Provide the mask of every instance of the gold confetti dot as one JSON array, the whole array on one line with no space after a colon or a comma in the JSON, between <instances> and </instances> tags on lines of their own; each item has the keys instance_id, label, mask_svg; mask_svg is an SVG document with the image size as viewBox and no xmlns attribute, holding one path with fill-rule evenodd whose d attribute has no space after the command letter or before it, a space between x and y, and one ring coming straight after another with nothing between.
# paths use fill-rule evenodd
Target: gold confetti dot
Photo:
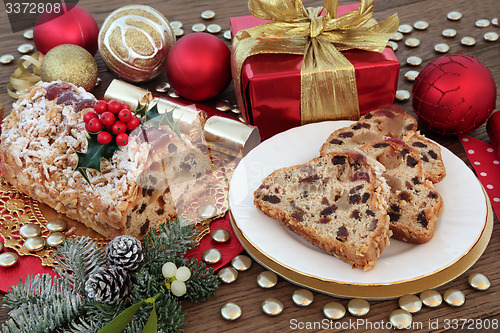
<instances>
[{"instance_id":1,"label":"gold confetti dot","mask_svg":"<svg viewBox=\"0 0 500 333\"><path fill-rule=\"evenodd\" d=\"M416 38L408 38L407 40L406 38L405 44L406 46L414 48L414 47L418 47L420 44L420 40Z\"/></svg>"},{"instance_id":2,"label":"gold confetti dot","mask_svg":"<svg viewBox=\"0 0 500 333\"><path fill-rule=\"evenodd\" d=\"M475 22L476 27L483 28L488 27L490 25L490 21L486 19L480 19Z\"/></svg>"},{"instance_id":3,"label":"gold confetti dot","mask_svg":"<svg viewBox=\"0 0 500 333\"><path fill-rule=\"evenodd\" d=\"M206 30L206 28L205 24L201 23L197 23L192 26L192 31L197 32L202 32Z\"/></svg>"},{"instance_id":4,"label":"gold confetti dot","mask_svg":"<svg viewBox=\"0 0 500 333\"><path fill-rule=\"evenodd\" d=\"M495 32L488 32L484 34L484 39L489 42L493 42L498 40L499 38L499 34Z\"/></svg>"},{"instance_id":5,"label":"gold confetti dot","mask_svg":"<svg viewBox=\"0 0 500 333\"><path fill-rule=\"evenodd\" d=\"M228 230L221 228L220 229L216 229L211 232L211 239L218 243L224 243L230 240L231 235Z\"/></svg>"},{"instance_id":6,"label":"gold confetti dot","mask_svg":"<svg viewBox=\"0 0 500 333\"><path fill-rule=\"evenodd\" d=\"M17 253L11 252L5 252L1 254L0 255L0 267L2 267L6 268L14 266L18 261L19 259L19 255L18 257Z\"/></svg>"},{"instance_id":7,"label":"gold confetti dot","mask_svg":"<svg viewBox=\"0 0 500 333\"><path fill-rule=\"evenodd\" d=\"M171 85L167 82L161 82L157 84L155 88L156 92L163 93L168 92L171 87Z\"/></svg>"},{"instance_id":8,"label":"gold confetti dot","mask_svg":"<svg viewBox=\"0 0 500 333\"><path fill-rule=\"evenodd\" d=\"M455 29L451 29L451 28L449 29L444 29L442 32L442 36L446 38L452 38L456 36L457 35L457 31Z\"/></svg>"},{"instance_id":9,"label":"gold confetti dot","mask_svg":"<svg viewBox=\"0 0 500 333\"><path fill-rule=\"evenodd\" d=\"M349 313L350 313L354 316L362 316L366 315L369 311L370 310L370 306L368 302L364 299L363 299L355 298L357 299L352 299L348 302L348 306L347 306Z\"/></svg>"},{"instance_id":10,"label":"gold confetti dot","mask_svg":"<svg viewBox=\"0 0 500 333\"><path fill-rule=\"evenodd\" d=\"M232 267L225 267L220 270L219 271L218 275L222 282L226 283L227 284L234 282L237 279L238 275L238 271L236 270Z\"/></svg>"},{"instance_id":11,"label":"gold confetti dot","mask_svg":"<svg viewBox=\"0 0 500 333\"><path fill-rule=\"evenodd\" d=\"M231 40L232 39L232 35L230 30L226 30L223 35L224 38L228 40Z\"/></svg>"},{"instance_id":12,"label":"gold confetti dot","mask_svg":"<svg viewBox=\"0 0 500 333\"><path fill-rule=\"evenodd\" d=\"M342 318L345 316L346 310L344 306L340 303L336 302L330 302L326 304L325 304L323 308L323 313L327 319L337 320Z\"/></svg>"},{"instance_id":13,"label":"gold confetti dot","mask_svg":"<svg viewBox=\"0 0 500 333\"><path fill-rule=\"evenodd\" d=\"M461 19L463 15L460 12L456 11L451 11L453 12L449 12L447 15L448 20L455 21L457 21Z\"/></svg>"},{"instance_id":14,"label":"gold confetti dot","mask_svg":"<svg viewBox=\"0 0 500 333\"><path fill-rule=\"evenodd\" d=\"M314 296L312 292L306 289L299 289L293 292L292 299L293 301L296 305L304 307L309 305L313 302L314 298Z\"/></svg>"},{"instance_id":15,"label":"gold confetti dot","mask_svg":"<svg viewBox=\"0 0 500 333\"><path fill-rule=\"evenodd\" d=\"M411 96L409 91L405 90L397 90L395 95L395 99L399 101L408 101Z\"/></svg>"},{"instance_id":16,"label":"gold confetti dot","mask_svg":"<svg viewBox=\"0 0 500 333\"><path fill-rule=\"evenodd\" d=\"M411 25L407 24L402 24L404 25L400 25L398 29L398 32L405 34L406 34L410 33L413 29L413 27Z\"/></svg>"},{"instance_id":17,"label":"gold confetti dot","mask_svg":"<svg viewBox=\"0 0 500 333\"><path fill-rule=\"evenodd\" d=\"M208 249L203 252L201 257L202 259L205 263L214 264L219 262L222 258L222 254L220 250L219 249L211 248L209 249Z\"/></svg>"},{"instance_id":18,"label":"gold confetti dot","mask_svg":"<svg viewBox=\"0 0 500 333\"><path fill-rule=\"evenodd\" d=\"M390 38L390 40L395 41L401 41L403 38L403 34L400 32L395 32Z\"/></svg>"},{"instance_id":19,"label":"gold confetti dot","mask_svg":"<svg viewBox=\"0 0 500 333\"><path fill-rule=\"evenodd\" d=\"M438 43L440 44L436 44L434 47L435 52L442 53L447 53L449 50L450 49L448 44L444 43Z\"/></svg>"},{"instance_id":20,"label":"gold confetti dot","mask_svg":"<svg viewBox=\"0 0 500 333\"><path fill-rule=\"evenodd\" d=\"M5 55L0 56L0 63L4 65L6 65L12 63L14 59L15 59L13 55L9 54L5 54Z\"/></svg>"},{"instance_id":21,"label":"gold confetti dot","mask_svg":"<svg viewBox=\"0 0 500 333\"><path fill-rule=\"evenodd\" d=\"M257 276L257 283L259 287L267 289L270 288L274 287L277 283L278 279L277 275L274 272L270 271L264 271Z\"/></svg>"},{"instance_id":22,"label":"gold confetti dot","mask_svg":"<svg viewBox=\"0 0 500 333\"><path fill-rule=\"evenodd\" d=\"M393 311L392 311L389 318L390 319L390 323L395 327L399 329L406 329L411 327L412 321L412 315L408 312L403 309L398 309Z\"/></svg>"},{"instance_id":23,"label":"gold confetti dot","mask_svg":"<svg viewBox=\"0 0 500 333\"><path fill-rule=\"evenodd\" d=\"M477 43L476 42L475 38L468 36L461 38L461 44L465 46L473 46Z\"/></svg>"},{"instance_id":24,"label":"gold confetti dot","mask_svg":"<svg viewBox=\"0 0 500 333\"><path fill-rule=\"evenodd\" d=\"M37 224L31 223L27 223L22 226L21 226L19 230L19 234L25 239L32 237L41 236L42 232L42 231L41 227Z\"/></svg>"},{"instance_id":25,"label":"gold confetti dot","mask_svg":"<svg viewBox=\"0 0 500 333\"><path fill-rule=\"evenodd\" d=\"M418 66L422 63L422 59L420 57L416 56L411 56L407 58L407 64L413 66Z\"/></svg>"},{"instance_id":26,"label":"gold confetti dot","mask_svg":"<svg viewBox=\"0 0 500 333\"><path fill-rule=\"evenodd\" d=\"M425 30L429 27L429 23L425 21L418 21L414 23L414 28L418 30Z\"/></svg>"},{"instance_id":27,"label":"gold confetti dot","mask_svg":"<svg viewBox=\"0 0 500 333\"><path fill-rule=\"evenodd\" d=\"M34 46L32 44L26 43L27 44L22 44L17 48L18 52L22 54L26 54L30 53L34 50Z\"/></svg>"},{"instance_id":28,"label":"gold confetti dot","mask_svg":"<svg viewBox=\"0 0 500 333\"><path fill-rule=\"evenodd\" d=\"M422 306L422 300L418 297L415 295L405 295L401 297L400 296L398 303L401 309L408 311L410 313L415 313L421 310Z\"/></svg>"},{"instance_id":29,"label":"gold confetti dot","mask_svg":"<svg viewBox=\"0 0 500 333\"><path fill-rule=\"evenodd\" d=\"M241 316L242 312L240 306L235 303L230 302L225 304L221 307L221 316L226 320L232 321L237 319Z\"/></svg>"},{"instance_id":30,"label":"gold confetti dot","mask_svg":"<svg viewBox=\"0 0 500 333\"><path fill-rule=\"evenodd\" d=\"M234 268L239 271L245 271L249 269L251 267L252 261L249 256L243 255L238 255L232 259L231 263Z\"/></svg>"},{"instance_id":31,"label":"gold confetti dot","mask_svg":"<svg viewBox=\"0 0 500 333\"><path fill-rule=\"evenodd\" d=\"M213 10L206 10L202 12L201 15L202 18L207 20L212 19L214 18L216 14L215 13Z\"/></svg>"},{"instance_id":32,"label":"gold confetti dot","mask_svg":"<svg viewBox=\"0 0 500 333\"><path fill-rule=\"evenodd\" d=\"M456 307L462 306L465 302L465 296L463 292L457 289L448 289L444 294L443 298L448 305Z\"/></svg>"},{"instance_id":33,"label":"gold confetti dot","mask_svg":"<svg viewBox=\"0 0 500 333\"><path fill-rule=\"evenodd\" d=\"M34 236L36 237L30 237L26 239L23 245L28 251L33 253L41 250L45 248L46 244L46 240L43 238L39 236Z\"/></svg>"},{"instance_id":34,"label":"gold confetti dot","mask_svg":"<svg viewBox=\"0 0 500 333\"><path fill-rule=\"evenodd\" d=\"M184 30L180 28L175 28L174 31L174 33L176 37L180 37L184 35Z\"/></svg>"},{"instance_id":35,"label":"gold confetti dot","mask_svg":"<svg viewBox=\"0 0 500 333\"><path fill-rule=\"evenodd\" d=\"M469 284L475 289L477 290L481 290L481 291L489 289L491 285L491 284L488 278L484 275L480 273L475 273L471 275L470 275L468 279Z\"/></svg>"},{"instance_id":36,"label":"gold confetti dot","mask_svg":"<svg viewBox=\"0 0 500 333\"><path fill-rule=\"evenodd\" d=\"M393 41L391 41L387 42L391 45L389 46L394 50L392 51L397 51L398 47L398 44L397 43Z\"/></svg>"},{"instance_id":37,"label":"gold confetti dot","mask_svg":"<svg viewBox=\"0 0 500 333\"><path fill-rule=\"evenodd\" d=\"M32 29L28 29L30 30L26 30L23 34L23 37L29 40L32 40L33 38L33 31Z\"/></svg>"},{"instance_id":38,"label":"gold confetti dot","mask_svg":"<svg viewBox=\"0 0 500 333\"><path fill-rule=\"evenodd\" d=\"M207 27L207 31L210 33L215 34L220 32L221 30L221 29L220 25L216 24L209 24Z\"/></svg>"},{"instance_id":39,"label":"gold confetti dot","mask_svg":"<svg viewBox=\"0 0 500 333\"><path fill-rule=\"evenodd\" d=\"M425 290L421 292L419 296L422 301L422 303L428 307L436 307L442 304L443 299L441 295L436 290L432 290L428 289L430 290Z\"/></svg>"},{"instance_id":40,"label":"gold confetti dot","mask_svg":"<svg viewBox=\"0 0 500 333\"><path fill-rule=\"evenodd\" d=\"M180 21L172 21L171 20L170 25L172 28L173 29L179 29L183 27L183 23Z\"/></svg>"},{"instance_id":41,"label":"gold confetti dot","mask_svg":"<svg viewBox=\"0 0 500 333\"><path fill-rule=\"evenodd\" d=\"M279 300L275 298L267 298L262 304L262 308L263 312L270 316L276 316L282 313L284 307L283 303Z\"/></svg>"}]
</instances>

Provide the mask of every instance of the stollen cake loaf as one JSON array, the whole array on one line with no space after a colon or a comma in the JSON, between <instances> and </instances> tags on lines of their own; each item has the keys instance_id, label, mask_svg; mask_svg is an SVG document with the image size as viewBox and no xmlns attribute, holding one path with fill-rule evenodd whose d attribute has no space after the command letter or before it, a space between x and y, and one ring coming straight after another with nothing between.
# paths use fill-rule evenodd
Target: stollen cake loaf
<instances>
[{"instance_id":1,"label":"stollen cake loaf","mask_svg":"<svg viewBox=\"0 0 500 333\"><path fill-rule=\"evenodd\" d=\"M86 225L108 238L124 234L141 237L151 228L177 216L179 212L192 198L171 195L169 180L173 180L172 170L179 169L179 179L191 179L181 185L184 191L195 198L206 189L203 179L211 169L210 160L186 139L167 129L160 130L143 125L138 126L136 134L131 133L129 144L114 152L110 160L101 159L101 172L87 168L90 185L75 168L79 160L76 152L86 152L88 148L87 135L82 115L95 104L96 98L82 89L64 82L39 83L33 87L13 105L12 111L5 119L2 125L0 152L2 176L19 191ZM161 154L169 151L170 155Z\"/></svg>"},{"instance_id":2,"label":"stollen cake loaf","mask_svg":"<svg viewBox=\"0 0 500 333\"><path fill-rule=\"evenodd\" d=\"M401 139L409 144L420 154L426 178L436 184L445 177L446 171L441 156L441 151L439 146L426 138L417 131L417 122L415 118L407 114L400 106L394 105L387 105L363 115L357 122L346 128L342 128L333 132L322 146L320 150L321 155L334 151L341 150L349 150L354 148L358 148L362 145L379 141L389 137Z\"/></svg>"},{"instance_id":3,"label":"stollen cake loaf","mask_svg":"<svg viewBox=\"0 0 500 333\"><path fill-rule=\"evenodd\" d=\"M304 164L276 170L264 179L261 186L254 192L254 202L257 208L267 215L282 222L288 228L313 244L353 266L367 270L372 269L384 248L388 246L391 233L389 229L389 219L386 211L389 191L384 179L379 177L384 167L358 150L349 152L336 152L316 158Z\"/></svg>"},{"instance_id":4,"label":"stollen cake loaf","mask_svg":"<svg viewBox=\"0 0 500 333\"><path fill-rule=\"evenodd\" d=\"M359 149L385 166L384 176L390 188L390 193L388 209L388 213L390 220L390 228L393 233L393 238L411 243L423 243L428 241L433 237L442 206L442 199L431 182L425 179L422 163L420 156L414 149L399 139L388 139L363 146Z\"/></svg>"}]
</instances>

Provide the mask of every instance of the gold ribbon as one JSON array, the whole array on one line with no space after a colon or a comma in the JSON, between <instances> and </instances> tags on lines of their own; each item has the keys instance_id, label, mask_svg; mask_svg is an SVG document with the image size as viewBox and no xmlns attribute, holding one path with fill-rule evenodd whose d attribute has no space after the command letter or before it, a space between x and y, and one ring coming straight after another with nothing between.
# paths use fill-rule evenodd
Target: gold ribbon
<instances>
[{"instance_id":1,"label":"gold ribbon","mask_svg":"<svg viewBox=\"0 0 500 333\"><path fill-rule=\"evenodd\" d=\"M18 60L18 67L15 71L10 77L10 82L7 86L7 91L10 96L17 99L24 94L25 90L31 87L35 84L41 80L40 75L40 70L43 58L43 53L37 52L32 55L25 55L21 56ZM31 73L28 69L31 65L33 73Z\"/></svg>"},{"instance_id":2,"label":"gold ribbon","mask_svg":"<svg viewBox=\"0 0 500 333\"><path fill-rule=\"evenodd\" d=\"M261 19L274 21L237 32L233 42L232 72L235 79L236 95L240 107L244 106L241 83L241 73L244 62L250 56L260 54L296 54L304 56L301 71L301 123L331 119L359 119L359 109L354 67L340 52L351 49L359 49L381 53L385 48L388 40L397 29L399 25L397 14L378 24L372 17L374 0L362 0L359 8L336 18L338 0L325 0L324 4L325 16L318 16L323 8L305 8L300 0L249 0L249 9L252 15Z\"/></svg>"}]
</instances>

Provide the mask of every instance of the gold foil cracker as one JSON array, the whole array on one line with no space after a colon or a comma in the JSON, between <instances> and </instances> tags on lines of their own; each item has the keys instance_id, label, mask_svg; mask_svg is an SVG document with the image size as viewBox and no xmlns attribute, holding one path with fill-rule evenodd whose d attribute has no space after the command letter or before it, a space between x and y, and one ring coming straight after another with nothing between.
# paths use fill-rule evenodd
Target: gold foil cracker
<instances>
[{"instance_id":1,"label":"gold foil cracker","mask_svg":"<svg viewBox=\"0 0 500 333\"><path fill-rule=\"evenodd\" d=\"M372 18L374 0L361 0L358 9L337 17L338 0L325 0L324 7L304 8L301 0L249 0L249 9L252 15L258 18L272 21L237 33L233 40L232 68L236 94L239 105L243 107L243 97L241 89L241 72L245 59L255 54L296 54L304 56L301 69L301 123L331 119L359 119L359 109L354 67L340 52L351 49L360 49L377 52L382 52L385 48L388 40L397 30L399 23L397 15L377 24ZM325 16L318 16L323 8L325 12Z\"/></svg>"}]
</instances>

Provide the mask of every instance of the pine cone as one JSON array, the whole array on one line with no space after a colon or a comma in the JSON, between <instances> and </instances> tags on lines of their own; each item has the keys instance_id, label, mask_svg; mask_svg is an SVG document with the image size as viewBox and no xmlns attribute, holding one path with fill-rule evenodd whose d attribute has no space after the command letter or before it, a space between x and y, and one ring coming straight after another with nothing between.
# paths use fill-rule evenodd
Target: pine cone
<instances>
[{"instance_id":1,"label":"pine cone","mask_svg":"<svg viewBox=\"0 0 500 333\"><path fill-rule=\"evenodd\" d=\"M141 242L136 238L131 236L121 235L123 236L118 236L111 240L106 248L106 257L109 264L111 265L123 267L129 271L133 271L137 269L143 260L144 259L144 255Z\"/></svg>"},{"instance_id":2,"label":"pine cone","mask_svg":"<svg viewBox=\"0 0 500 333\"><path fill-rule=\"evenodd\" d=\"M127 294L129 283L129 276L127 271L121 267L113 266L103 267L99 269L89 277L85 284L85 290L88 295L88 297L98 302L111 304L122 298Z\"/></svg>"}]
</instances>

